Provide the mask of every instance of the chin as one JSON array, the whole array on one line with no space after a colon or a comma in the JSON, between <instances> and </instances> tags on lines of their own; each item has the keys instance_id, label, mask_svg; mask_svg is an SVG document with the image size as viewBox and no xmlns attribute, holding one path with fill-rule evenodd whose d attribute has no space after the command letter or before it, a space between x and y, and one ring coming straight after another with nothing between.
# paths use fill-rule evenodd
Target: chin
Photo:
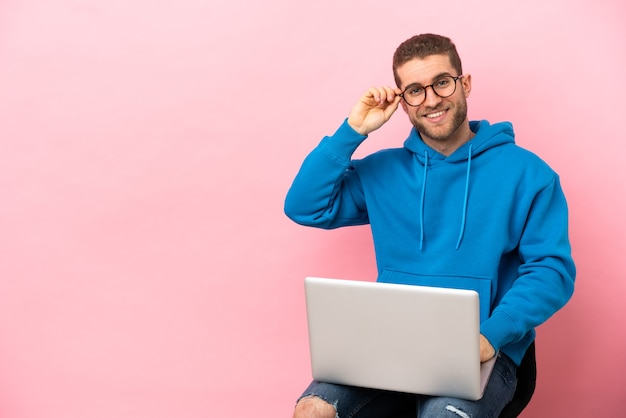
<instances>
[{"instance_id":1,"label":"chin","mask_svg":"<svg viewBox=\"0 0 626 418\"><path fill-rule=\"evenodd\" d=\"M422 125L414 124L415 128L417 129L421 136L429 139L435 141L444 141L451 137L455 130L448 126L444 126L438 127L434 129L431 127L426 127Z\"/></svg>"}]
</instances>

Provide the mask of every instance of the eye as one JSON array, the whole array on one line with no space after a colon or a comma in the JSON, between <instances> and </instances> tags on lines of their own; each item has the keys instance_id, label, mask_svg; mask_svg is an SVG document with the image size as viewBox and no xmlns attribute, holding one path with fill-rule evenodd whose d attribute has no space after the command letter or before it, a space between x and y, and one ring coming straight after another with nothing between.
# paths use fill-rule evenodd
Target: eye
<instances>
[{"instance_id":1,"label":"eye","mask_svg":"<svg viewBox=\"0 0 626 418\"><path fill-rule=\"evenodd\" d=\"M411 86L413 87L409 87L406 91L406 93L412 96L417 96L423 94L424 90L422 87L418 86Z\"/></svg>"},{"instance_id":2,"label":"eye","mask_svg":"<svg viewBox=\"0 0 626 418\"><path fill-rule=\"evenodd\" d=\"M449 77L445 77L440 79L436 82L436 86L439 87L445 87L449 85L451 80L450 81Z\"/></svg>"}]
</instances>

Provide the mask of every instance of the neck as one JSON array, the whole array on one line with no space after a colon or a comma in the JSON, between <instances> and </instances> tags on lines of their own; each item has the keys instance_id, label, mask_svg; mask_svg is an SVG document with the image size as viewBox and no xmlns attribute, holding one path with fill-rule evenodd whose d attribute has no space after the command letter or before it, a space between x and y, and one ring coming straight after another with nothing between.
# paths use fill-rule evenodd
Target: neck
<instances>
[{"instance_id":1,"label":"neck","mask_svg":"<svg viewBox=\"0 0 626 418\"><path fill-rule=\"evenodd\" d=\"M447 157L454 153L456 150L469 141L475 136L475 133L470 129L468 120L457 128L457 130L445 138L433 138L423 135L422 138L425 144L426 144L441 154Z\"/></svg>"}]
</instances>

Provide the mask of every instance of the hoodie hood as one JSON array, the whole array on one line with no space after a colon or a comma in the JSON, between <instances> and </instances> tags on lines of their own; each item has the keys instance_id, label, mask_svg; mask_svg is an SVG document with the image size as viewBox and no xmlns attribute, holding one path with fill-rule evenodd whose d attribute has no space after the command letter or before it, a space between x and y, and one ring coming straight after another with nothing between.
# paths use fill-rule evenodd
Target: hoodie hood
<instances>
[{"instance_id":1,"label":"hoodie hood","mask_svg":"<svg viewBox=\"0 0 626 418\"><path fill-rule=\"evenodd\" d=\"M466 161L467 163L463 201L462 216L457 242L455 248L459 249L461 245L466 226L467 208L470 187L471 167L472 159L489 149L508 143L514 143L514 134L512 125L508 121L491 125L487 120L470 122L470 128L476 135L471 140L464 144L452 154L447 157L434 150L424 143L418 131L414 127L405 143L405 148L412 152L417 163L417 168L423 170L419 212L420 234L420 251L424 247L424 210L427 193L427 181L429 165L438 162L456 163Z\"/></svg>"},{"instance_id":2,"label":"hoodie hood","mask_svg":"<svg viewBox=\"0 0 626 418\"><path fill-rule=\"evenodd\" d=\"M480 121L470 121L470 128L476 135L469 141L457 149L454 153L447 157L436 151L424 143L418 131L414 127L405 142L404 147L418 156L423 165L426 159L431 161L438 160L446 160L449 162L455 162L467 160L470 146L472 156L474 157L491 148L508 143L514 143L514 132L511 122L503 122L492 124L485 120Z\"/></svg>"}]
</instances>

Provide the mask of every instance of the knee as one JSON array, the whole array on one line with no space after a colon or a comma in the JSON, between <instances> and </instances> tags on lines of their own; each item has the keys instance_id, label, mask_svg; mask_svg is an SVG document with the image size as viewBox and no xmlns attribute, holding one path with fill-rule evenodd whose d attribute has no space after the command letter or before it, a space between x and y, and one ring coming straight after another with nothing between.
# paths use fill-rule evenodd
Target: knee
<instances>
[{"instance_id":1,"label":"knee","mask_svg":"<svg viewBox=\"0 0 626 418\"><path fill-rule=\"evenodd\" d=\"M309 396L301 399L297 404L294 413L293 418L336 418L337 413L334 407L330 404L315 396Z\"/></svg>"}]
</instances>

